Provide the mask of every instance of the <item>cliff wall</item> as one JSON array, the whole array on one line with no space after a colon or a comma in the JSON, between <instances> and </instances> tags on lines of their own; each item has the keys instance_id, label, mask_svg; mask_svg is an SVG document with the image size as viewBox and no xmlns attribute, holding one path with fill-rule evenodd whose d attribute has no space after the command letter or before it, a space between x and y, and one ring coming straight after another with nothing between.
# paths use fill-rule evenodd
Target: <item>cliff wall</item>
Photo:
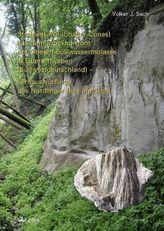
<instances>
[{"instance_id":1,"label":"cliff wall","mask_svg":"<svg viewBox=\"0 0 164 231\"><path fill-rule=\"evenodd\" d=\"M87 159L99 153L108 151L114 146L125 146L137 154L158 149L164 145L164 50L163 44L164 40L164 5L160 4L150 11L150 16L145 19L144 28L138 31L134 39L130 52L126 49L129 42L125 32L118 46L118 52L116 56L109 56L104 59L99 56L94 57L93 66L93 71L90 75L74 76L70 74L65 74L65 80L72 80L73 84L73 89L80 88L111 88L111 94L71 94L65 93L61 94L58 100L59 110L50 127L49 134L46 142L45 149L41 162L44 169L50 172L53 172L64 164L66 164L82 160ZM67 90L70 86L63 85L62 89Z\"/></svg>"}]
</instances>

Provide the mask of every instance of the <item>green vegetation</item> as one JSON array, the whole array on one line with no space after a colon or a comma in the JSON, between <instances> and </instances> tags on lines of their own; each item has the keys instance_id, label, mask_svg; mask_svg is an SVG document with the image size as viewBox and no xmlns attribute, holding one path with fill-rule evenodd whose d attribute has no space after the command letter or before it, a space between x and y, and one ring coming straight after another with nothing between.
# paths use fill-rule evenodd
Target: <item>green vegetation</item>
<instances>
[{"instance_id":1,"label":"green vegetation","mask_svg":"<svg viewBox=\"0 0 164 231\"><path fill-rule=\"evenodd\" d=\"M4 124L0 124L0 128L3 132L3 135L7 137L10 137L10 140L16 145L20 144L24 139L27 132L25 129L21 130L16 129L13 127L9 125L10 126L5 125L4 127ZM9 146L3 139L0 139L0 157L6 153L7 153L13 150L13 147Z\"/></svg>"},{"instance_id":2,"label":"green vegetation","mask_svg":"<svg viewBox=\"0 0 164 231\"><path fill-rule=\"evenodd\" d=\"M17 130L4 123L0 125L1 130L6 137L9 137L14 144L19 145L16 151L5 145L4 140L0 139L0 231L12 231L17 227L24 231L132 231L162 231L164 227L164 209L163 205L164 191L164 148L156 152L144 154L139 157L145 166L154 171L154 175L145 188L145 199L143 203L133 206L118 213L107 213L98 211L92 203L81 197L74 187L73 182L74 176L79 166L72 166L63 168L55 175L51 175L41 169L40 160L43 153L43 146L47 136L49 123L57 110L56 106L50 106L44 114L43 113L43 107L36 108L34 102L26 101L19 101L21 112L32 118L33 118L37 109L36 115L43 114L31 122L31 131ZM20 43L19 49L23 51L22 55L17 53L13 56L7 55L8 60L14 81L18 83L20 79L27 80L32 80L52 79L56 77L62 78L54 73L49 76L47 73L43 75L28 72L27 58L32 58L36 61L48 57L44 56L32 55L31 50L39 51L39 49L48 49L48 45L39 46L35 45L43 40L35 34L42 32L60 32L65 31L72 32L81 31L87 33L91 31L111 31L113 46L117 47L125 32L128 37L127 49L131 50L131 47L135 33L144 26L144 19L142 18L136 20L132 18L115 18L108 14L114 9L125 12L133 8L147 11L152 7L163 0L156 1L130 0L114 0L110 4L108 0L86 1L82 1L70 0L66 1L56 0L36 0L32 1L12 0L10 5L8 1L0 0L8 6L9 18L8 28L11 34L16 36ZM51 98L55 102L57 96L37 95L30 94L30 90L33 85L27 84L23 85L28 90L29 95L24 94L28 99L37 101L48 105ZM1 88L7 88L10 82L6 73L7 69L1 59L0 64L0 72ZM4 101L15 106L13 91L12 95L6 94L3 98ZM114 122L113 127L114 133L113 142L119 138L120 130L118 126ZM0 110L2 115L7 114L9 119L13 119L6 110L10 108L6 107ZM24 43L25 41L36 42L33 46L29 47ZM27 37L28 30L35 33L31 38ZM17 67L24 68L25 72L17 73ZM59 44L51 48L60 50L63 47ZM76 41L76 39L70 36L65 40L72 41ZM55 60L59 60L60 55L50 57ZM54 38L50 36L46 38L49 42ZM56 38L60 42L62 38L58 35ZM75 47L66 46L64 48L75 49ZM32 67L38 68L37 61ZM75 62L82 59L75 57ZM152 70L153 75L156 75L156 70ZM18 35L21 32L25 34L22 36ZM39 85L40 89L45 86ZM44 64L44 65L49 67L49 64ZM1 90L1 95L5 90ZM106 47L109 48L110 42ZM71 57L63 57L67 59Z\"/></svg>"},{"instance_id":3,"label":"green vegetation","mask_svg":"<svg viewBox=\"0 0 164 231\"><path fill-rule=\"evenodd\" d=\"M13 230L12 225L17 219L22 220L22 230L29 231L67 231L65 230L74 231L109 231L148 231L162 231L164 226L163 215L164 217L164 209L163 205L164 191L163 185L164 179L164 149L147 154L141 155L140 158L144 165L154 171L154 176L146 186L145 191L145 202L138 205L133 206L118 213L105 213L97 210L92 203L81 197L76 191L73 185L73 178L79 166L75 166L64 168L54 176L46 172L41 170L39 163L42 153L43 146L48 130L48 125L57 108L55 108L44 115L34 127L33 131L27 137L23 143L19 146L19 150L2 157L0 164L0 172L5 175L5 180L0 181L0 230L8 231Z\"/></svg>"}]
</instances>

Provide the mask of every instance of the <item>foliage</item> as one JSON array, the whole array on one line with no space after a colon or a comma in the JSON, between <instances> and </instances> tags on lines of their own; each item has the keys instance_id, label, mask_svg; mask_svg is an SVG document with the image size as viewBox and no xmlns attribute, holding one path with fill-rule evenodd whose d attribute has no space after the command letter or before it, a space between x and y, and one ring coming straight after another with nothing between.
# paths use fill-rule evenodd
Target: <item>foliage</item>
<instances>
[{"instance_id":1,"label":"foliage","mask_svg":"<svg viewBox=\"0 0 164 231\"><path fill-rule=\"evenodd\" d=\"M57 0L55 1L42 1L41 6L42 11L43 15L48 15L50 16L45 18L47 19L45 21L42 17L43 30L48 29L48 31L53 30L67 31L74 32L76 29L76 27L84 26L86 28L87 26L90 27L91 17L88 10L86 1L79 1L75 0L63 1Z\"/></svg>"},{"instance_id":2,"label":"foliage","mask_svg":"<svg viewBox=\"0 0 164 231\"><path fill-rule=\"evenodd\" d=\"M162 231L164 224L163 220L164 210L163 205L164 191L163 187L164 177L164 149L139 156L144 165L154 171L154 175L145 188L145 200L143 203L133 206L118 213L105 213L97 210L92 203L82 198L76 191L73 184L73 178L79 166L73 166L64 168L54 176L46 172L41 170L39 163L42 153L43 144L46 136L49 122L54 112L49 109L46 115L44 115L36 125L32 133L26 138L24 142L16 152L2 158L0 165L0 171L4 173L7 178L0 184L1 230L8 230L12 223L17 220L21 221L22 230L27 231L51 231L49 230L58 231L75 230L82 231L86 230L91 231L147 231ZM13 207L17 208L15 214L12 213Z\"/></svg>"},{"instance_id":3,"label":"foliage","mask_svg":"<svg viewBox=\"0 0 164 231\"><path fill-rule=\"evenodd\" d=\"M0 184L0 199L1 221L1 225L0 230L7 230L9 229L4 227L9 227L9 222L11 220L12 212L11 214L12 207L15 203L16 196L18 192L23 192L24 187L29 185L30 183L28 178L30 174L34 173L33 178L40 170L38 163L39 159L42 152L42 146L47 133L48 128L48 124L51 118L54 113L55 108L49 112L49 107L47 110L49 113L42 119L38 125L24 142L24 144L20 146L19 150L14 153L7 156L3 156L0 163L0 173L6 174L6 179L4 183ZM30 151L33 149L33 152ZM12 172L14 169L14 173Z\"/></svg>"},{"instance_id":4,"label":"foliage","mask_svg":"<svg viewBox=\"0 0 164 231\"><path fill-rule=\"evenodd\" d=\"M107 1L105 1L99 0L98 3L100 7L103 17L105 17L107 13L108 15L112 10L113 9L121 2L118 0L112 0L111 2Z\"/></svg>"},{"instance_id":5,"label":"foliage","mask_svg":"<svg viewBox=\"0 0 164 231\"><path fill-rule=\"evenodd\" d=\"M25 134L24 136L25 130L23 129L24 130L19 130L9 125L8 125L1 123L0 124L0 128L3 132L3 135L9 138L10 138L11 141L16 145L20 144L23 140L25 138ZM6 153L10 152L14 149L12 147L8 145L5 141L0 138L0 157Z\"/></svg>"},{"instance_id":6,"label":"foliage","mask_svg":"<svg viewBox=\"0 0 164 231\"><path fill-rule=\"evenodd\" d=\"M7 81L7 76L5 68L3 64L3 62L1 58L0 61L0 80L1 84L5 85L5 84Z\"/></svg>"}]
</instances>

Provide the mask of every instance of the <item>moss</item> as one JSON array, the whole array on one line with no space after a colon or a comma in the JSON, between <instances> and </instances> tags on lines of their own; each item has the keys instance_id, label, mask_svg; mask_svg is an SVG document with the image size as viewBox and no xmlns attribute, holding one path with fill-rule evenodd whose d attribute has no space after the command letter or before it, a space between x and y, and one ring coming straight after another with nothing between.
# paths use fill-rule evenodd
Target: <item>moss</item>
<instances>
[{"instance_id":1,"label":"moss","mask_svg":"<svg viewBox=\"0 0 164 231\"><path fill-rule=\"evenodd\" d=\"M120 137L121 133L121 129L116 125L117 126L114 126L113 138L111 142L113 144L117 143L116 142Z\"/></svg>"}]
</instances>

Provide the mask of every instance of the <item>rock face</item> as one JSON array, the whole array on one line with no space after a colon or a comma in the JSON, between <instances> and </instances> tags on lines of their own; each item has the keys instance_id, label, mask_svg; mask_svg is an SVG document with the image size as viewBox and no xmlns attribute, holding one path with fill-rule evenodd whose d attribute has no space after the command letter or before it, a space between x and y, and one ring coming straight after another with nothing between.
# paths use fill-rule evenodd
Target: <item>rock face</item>
<instances>
[{"instance_id":1,"label":"rock face","mask_svg":"<svg viewBox=\"0 0 164 231\"><path fill-rule=\"evenodd\" d=\"M136 203L142 202L144 197L143 192L143 186L153 174L153 172L146 168L136 159L135 159L134 155L125 148L117 148L105 154L101 154L85 162L78 171L74 179L74 184L79 193L84 197L92 201L99 210L116 212Z\"/></svg>"},{"instance_id":2,"label":"rock face","mask_svg":"<svg viewBox=\"0 0 164 231\"><path fill-rule=\"evenodd\" d=\"M50 127L49 133L45 147L45 151L41 161L43 168L49 172L53 172L65 164L88 159L96 155L109 150L114 146L125 146L131 149L135 154L158 149L164 146L164 49L163 45L164 37L164 26L163 24L164 12L160 10L164 7L161 3L158 8L152 9L151 14L145 22L145 28L137 33L134 39L133 46L129 53L125 48L128 42L125 35L120 43L116 57L108 56L103 63L101 57L95 57L93 67L95 66L93 73L80 75L74 75L66 74L64 78L72 81L72 86L63 85L62 89L66 92L61 94L58 100L59 110ZM71 88L102 88L106 89L111 88L111 94L70 94L66 91Z\"/></svg>"}]
</instances>

